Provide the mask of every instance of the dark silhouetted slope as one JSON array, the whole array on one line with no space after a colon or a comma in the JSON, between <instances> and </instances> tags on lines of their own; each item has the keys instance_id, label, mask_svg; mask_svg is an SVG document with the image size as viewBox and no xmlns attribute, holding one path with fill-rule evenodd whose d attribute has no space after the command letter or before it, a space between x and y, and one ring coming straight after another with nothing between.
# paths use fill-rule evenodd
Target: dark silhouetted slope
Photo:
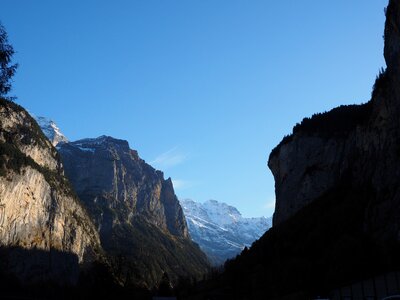
<instances>
[{"instance_id":1,"label":"dark silhouetted slope","mask_svg":"<svg viewBox=\"0 0 400 300\"><path fill-rule=\"evenodd\" d=\"M378 76L370 101L362 105L341 106L323 114L317 114L295 126L291 135L286 137L271 153L268 164L275 178L276 196L276 207L272 228L247 251L225 265L225 271L199 287L194 294L222 299L308 299L317 295L327 295L335 288L400 268L399 252L400 230L400 39L400 1L391 0L388 5L385 32L385 55L387 69Z\"/></svg>"}]
</instances>

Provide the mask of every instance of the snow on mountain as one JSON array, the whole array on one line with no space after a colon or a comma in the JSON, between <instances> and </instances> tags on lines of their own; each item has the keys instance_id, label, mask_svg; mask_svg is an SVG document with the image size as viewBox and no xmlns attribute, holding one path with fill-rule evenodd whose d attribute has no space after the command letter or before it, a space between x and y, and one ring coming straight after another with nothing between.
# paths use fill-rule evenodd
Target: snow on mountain
<instances>
[{"instance_id":1,"label":"snow on mountain","mask_svg":"<svg viewBox=\"0 0 400 300\"><path fill-rule=\"evenodd\" d=\"M64 142L62 143L68 142L68 140L62 133L54 121L45 117L41 117L41 116L38 117L34 116L35 119L45 135L51 142L53 146L57 146L59 143Z\"/></svg>"},{"instance_id":2,"label":"snow on mountain","mask_svg":"<svg viewBox=\"0 0 400 300\"><path fill-rule=\"evenodd\" d=\"M245 246L249 247L256 240L264 234L272 225L272 218L267 218L263 217L257 218L244 218L236 208L225 203L219 202L215 200L210 200L203 203L199 203L189 199L180 201L184 211L188 225L189 231L192 238L207 255L213 265L220 265L227 259L234 257L242 251Z\"/></svg>"}]
</instances>

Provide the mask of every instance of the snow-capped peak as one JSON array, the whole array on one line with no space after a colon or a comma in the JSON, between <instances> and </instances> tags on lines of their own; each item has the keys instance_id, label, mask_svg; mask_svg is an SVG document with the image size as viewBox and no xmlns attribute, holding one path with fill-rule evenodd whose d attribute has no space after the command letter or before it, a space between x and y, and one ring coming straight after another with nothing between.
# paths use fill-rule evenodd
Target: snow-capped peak
<instances>
[{"instance_id":1,"label":"snow-capped peak","mask_svg":"<svg viewBox=\"0 0 400 300\"><path fill-rule=\"evenodd\" d=\"M54 146L56 146L60 143L64 143L68 142L68 140L60 130L54 121L48 118L40 116L38 117L34 116L35 119L45 135L50 141Z\"/></svg>"},{"instance_id":2,"label":"snow-capped peak","mask_svg":"<svg viewBox=\"0 0 400 300\"><path fill-rule=\"evenodd\" d=\"M241 214L236 208L225 203L214 200L209 200L205 202L204 201L203 206L206 210L211 221L221 226L229 224L236 223L243 219Z\"/></svg>"},{"instance_id":3,"label":"snow-capped peak","mask_svg":"<svg viewBox=\"0 0 400 300\"><path fill-rule=\"evenodd\" d=\"M225 203L214 200L210 200L203 203L199 203L189 199L179 201L181 202L188 225L189 231L192 238L202 249L208 256L211 262L217 265L222 263L227 259L233 257L242 251L245 246L249 246L272 226L272 218L267 218L263 217L257 218L244 218L236 208Z\"/></svg>"}]
</instances>

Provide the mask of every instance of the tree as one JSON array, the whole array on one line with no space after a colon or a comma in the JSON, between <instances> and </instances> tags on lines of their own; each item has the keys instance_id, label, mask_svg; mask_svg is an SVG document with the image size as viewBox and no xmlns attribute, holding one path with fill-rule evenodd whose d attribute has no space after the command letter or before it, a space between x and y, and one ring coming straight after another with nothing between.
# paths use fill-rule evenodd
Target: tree
<instances>
[{"instance_id":1,"label":"tree","mask_svg":"<svg viewBox=\"0 0 400 300\"><path fill-rule=\"evenodd\" d=\"M7 32L0 22L0 97L6 98L6 94L8 94L11 89L11 79L14 75L19 64L11 64L12 57L15 52L12 46L8 42L8 37Z\"/></svg>"}]
</instances>

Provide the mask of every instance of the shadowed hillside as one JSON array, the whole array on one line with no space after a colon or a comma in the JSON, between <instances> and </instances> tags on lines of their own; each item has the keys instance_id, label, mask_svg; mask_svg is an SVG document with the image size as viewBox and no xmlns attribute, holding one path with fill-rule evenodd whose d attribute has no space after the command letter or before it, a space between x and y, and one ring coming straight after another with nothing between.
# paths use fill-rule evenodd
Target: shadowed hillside
<instances>
[{"instance_id":1,"label":"shadowed hillside","mask_svg":"<svg viewBox=\"0 0 400 300\"><path fill-rule=\"evenodd\" d=\"M304 120L293 128L293 133L285 138L270 154L268 165L274 175L276 194L276 208L272 228L248 250L233 260L226 263L224 272L213 275L213 279L200 283L187 299L308 299L317 295L328 296L337 288L400 269L398 255L400 248L400 184L398 171L400 167L400 60L400 5L398 1L390 0L387 8L385 32L385 55L387 69L378 76L370 102L360 105L342 106Z\"/></svg>"}]
</instances>

